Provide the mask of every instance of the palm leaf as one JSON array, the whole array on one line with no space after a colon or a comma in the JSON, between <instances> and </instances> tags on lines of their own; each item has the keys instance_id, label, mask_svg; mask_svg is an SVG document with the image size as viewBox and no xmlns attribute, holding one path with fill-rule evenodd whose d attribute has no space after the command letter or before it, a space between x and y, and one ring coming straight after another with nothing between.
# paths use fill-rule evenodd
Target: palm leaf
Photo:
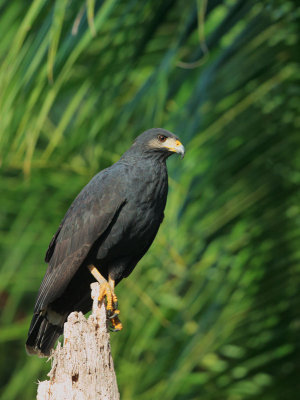
<instances>
[{"instance_id":1,"label":"palm leaf","mask_svg":"<svg viewBox=\"0 0 300 400\"><path fill-rule=\"evenodd\" d=\"M122 282L118 288L124 330L111 338L119 385L123 399L279 399L292 399L297 392L299 348L299 171L299 92L297 11L295 2L232 1L142 2L134 0L119 2L114 0L81 2L76 0L49 2L36 0L31 2L2 2L0 18L1 47L0 52L0 155L2 186L0 297L2 307L0 339L2 359L0 370L3 382L2 397L6 399L34 398L37 379L45 378L48 363L25 355L24 344L35 295L45 270L42 261L45 250L66 209L83 185L99 170L116 161L138 133L153 126L162 126L177 133L186 145L188 154L182 163L175 159L169 161L170 190L164 223L153 246L130 277Z\"/></svg>"}]
</instances>

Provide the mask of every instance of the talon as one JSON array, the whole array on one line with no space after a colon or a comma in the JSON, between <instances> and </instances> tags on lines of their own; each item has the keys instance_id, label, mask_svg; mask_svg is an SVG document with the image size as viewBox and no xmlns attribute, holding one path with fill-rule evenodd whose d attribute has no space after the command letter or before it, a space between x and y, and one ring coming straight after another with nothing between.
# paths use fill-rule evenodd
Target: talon
<instances>
[{"instance_id":1,"label":"talon","mask_svg":"<svg viewBox=\"0 0 300 400\"><path fill-rule=\"evenodd\" d=\"M111 319L115 318L116 317L120 314L120 311L118 310L114 310L114 314L112 315L108 315L108 318Z\"/></svg>"},{"instance_id":2,"label":"talon","mask_svg":"<svg viewBox=\"0 0 300 400\"><path fill-rule=\"evenodd\" d=\"M115 280L109 276L108 282L100 273L95 266L89 264L88 268L92 274L100 284L100 291L98 299L98 302L101 304L106 296L106 308L107 316L110 321L110 325L109 330L114 331L119 331L123 328L121 322L117 316L121 313L118 309L118 302L117 297L114 292Z\"/></svg>"},{"instance_id":3,"label":"talon","mask_svg":"<svg viewBox=\"0 0 300 400\"><path fill-rule=\"evenodd\" d=\"M107 313L108 315L112 315L114 313L113 298L113 294L110 285L106 282L101 284L99 296L98 299L100 305L106 296L106 307Z\"/></svg>"},{"instance_id":4,"label":"talon","mask_svg":"<svg viewBox=\"0 0 300 400\"><path fill-rule=\"evenodd\" d=\"M110 318L111 326L111 330L115 332L118 331L122 330L123 327L121 322L118 317L119 316L116 316L111 319ZM118 311L117 309L116 311Z\"/></svg>"}]
</instances>

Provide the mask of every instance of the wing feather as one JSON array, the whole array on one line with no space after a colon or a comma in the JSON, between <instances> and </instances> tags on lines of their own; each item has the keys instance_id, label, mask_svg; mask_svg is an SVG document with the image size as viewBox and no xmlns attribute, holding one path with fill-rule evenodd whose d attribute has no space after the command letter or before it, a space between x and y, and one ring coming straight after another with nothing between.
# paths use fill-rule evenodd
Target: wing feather
<instances>
[{"instance_id":1,"label":"wing feather","mask_svg":"<svg viewBox=\"0 0 300 400\"><path fill-rule=\"evenodd\" d=\"M70 207L58 229L51 241L45 258L49 263L48 267L39 291L35 307L35 312L38 312L61 295L80 266L84 261L89 251L94 243L111 225L126 201L123 188L124 182L120 169L111 167L102 171L91 180L79 194Z\"/></svg>"}]
</instances>

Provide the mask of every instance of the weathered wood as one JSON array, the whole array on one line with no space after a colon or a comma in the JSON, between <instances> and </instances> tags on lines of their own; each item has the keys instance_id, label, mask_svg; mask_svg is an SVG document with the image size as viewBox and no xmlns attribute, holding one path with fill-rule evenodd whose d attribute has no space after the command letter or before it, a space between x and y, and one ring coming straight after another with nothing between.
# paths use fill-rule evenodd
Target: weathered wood
<instances>
[{"instance_id":1,"label":"weathered wood","mask_svg":"<svg viewBox=\"0 0 300 400\"><path fill-rule=\"evenodd\" d=\"M98 282L91 285L92 290L93 306L92 313L87 320L82 313L74 312L70 314L67 321L64 326L64 342L62 347L59 342L57 347L51 356L52 364L51 372L48 374L51 380L40 382L38 388L37 400L119 400L119 395L113 361L111 354L110 339L107 325L105 305L98 306L99 286Z\"/></svg>"}]
</instances>

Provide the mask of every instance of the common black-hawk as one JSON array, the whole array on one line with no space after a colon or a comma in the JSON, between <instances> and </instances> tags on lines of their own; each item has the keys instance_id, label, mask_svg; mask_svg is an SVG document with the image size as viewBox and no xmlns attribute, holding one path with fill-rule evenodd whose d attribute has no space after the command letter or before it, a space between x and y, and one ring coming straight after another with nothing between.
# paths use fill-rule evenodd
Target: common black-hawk
<instances>
[{"instance_id":1,"label":"common black-hawk","mask_svg":"<svg viewBox=\"0 0 300 400\"><path fill-rule=\"evenodd\" d=\"M57 339L63 332L63 325L70 313L74 311L88 312L91 308L90 284L96 279L100 283L101 293L99 300L102 301L106 296L106 308L113 329L120 330L122 325L118 317L117 302L114 288L121 280L129 275L151 245L163 220L168 188L168 181L166 159L175 152L184 155L184 147L176 136L168 131L159 128L149 130L138 136L133 144L115 164L97 174L82 190L72 203L50 243L44 260L49 264L39 290L25 348L29 354L37 354L41 356L48 356Z\"/></svg>"}]
</instances>

